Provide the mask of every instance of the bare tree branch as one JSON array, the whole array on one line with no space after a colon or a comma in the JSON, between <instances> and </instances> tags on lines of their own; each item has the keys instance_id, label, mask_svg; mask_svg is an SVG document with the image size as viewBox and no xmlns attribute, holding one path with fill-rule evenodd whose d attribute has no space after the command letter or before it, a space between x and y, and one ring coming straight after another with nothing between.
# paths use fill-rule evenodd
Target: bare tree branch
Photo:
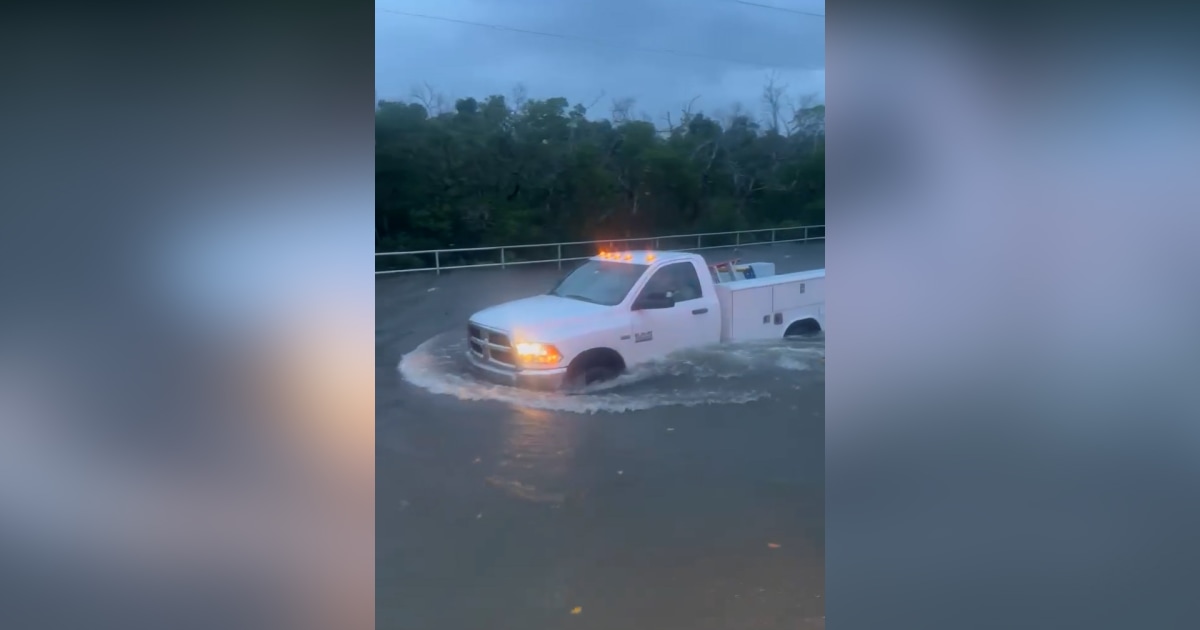
<instances>
[{"instance_id":1,"label":"bare tree branch","mask_svg":"<svg viewBox=\"0 0 1200 630\"><path fill-rule=\"evenodd\" d=\"M761 96L767 123L770 130L779 133L780 129L780 119L785 103L786 85L778 84L776 75L773 71L768 77Z\"/></svg>"},{"instance_id":2,"label":"bare tree branch","mask_svg":"<svg viewBox=\"0 0 1200 630\"><path fill-rule=\"evenodd\" d=\"M593 110L595 107L606 94L606 90L601 90L597 97L586 107L589 111Z\"/></svg>"},{"instance_id":3,"label":"bare tree branch","mask_svg":"<svg viewBox=\"0 0 1200 630\"><path fill-rule=\"evenodd\" d=\"M512 90L512 99L513 111L520 111L528 101L528 94L526 86L522 83L517 83Z\"/></svg>"},{"instance_id":4,"label":"bare tree branch","mask_svg":"<svg viewBox=\"0 0 1200 630\"><path fill-rule=\"evenodd\" d=\"M610 114L614 124L622 124L631 121L631 111L636 101L631 96L618 99L613 99L611 105Z\"/></svg>"},{"instance_id":5,"label":"bare tree branch","mask_svg":"<svg viewBox=\"0 0 1200 630\"><path fill-rule=\"evenodd\" d=\"M445 95L439 92L429 83L425 82L420 86L412 88L410 92L410 97L416 102L423 106L431 117L435 117L448 111L447 99Z\"/></svg>"}]
</instances>

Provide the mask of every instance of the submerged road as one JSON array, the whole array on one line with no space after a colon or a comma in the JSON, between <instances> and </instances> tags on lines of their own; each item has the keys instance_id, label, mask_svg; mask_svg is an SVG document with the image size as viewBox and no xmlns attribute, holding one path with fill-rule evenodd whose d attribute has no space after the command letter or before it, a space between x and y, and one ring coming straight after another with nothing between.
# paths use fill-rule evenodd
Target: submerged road
<instances>
[{"instance_id":1,"label":"submerged road","mask_svg":"<svg viewBox=\"0 0 1200 630\"><path fill-rule=\"evenodd\" d=\"M723 348L694 354L601 393L579 396L538 395L474 383L455 368L467 316L486 306L548 290L562 273L553 266L384 276L376 284L376 504L377 627L383 630L534 630L568 628L608 630L824 629L824 340L766 347ZM704 252L708 260L772 261L781 273L824 267L823 242Z\"/></svg>"}]
</instances>

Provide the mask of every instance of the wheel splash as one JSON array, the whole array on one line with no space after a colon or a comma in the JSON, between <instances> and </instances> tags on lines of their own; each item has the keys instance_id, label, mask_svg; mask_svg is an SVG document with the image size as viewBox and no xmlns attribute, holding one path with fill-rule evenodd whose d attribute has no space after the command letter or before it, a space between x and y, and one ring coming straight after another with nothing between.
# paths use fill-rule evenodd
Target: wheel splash
<instances>
[{"instance_id":1,"label":"wheel splash","mask_svg":"<svg viewBox=\"0 0 1200 630\"><path fill-rule=\"evenodd\" d=\"M499 385L477 379L470 373L465 356L467 342L456 332L434 336L403 357L398 368L405 381L432 393L452 396L461 400L496 401L529 408L584 413L636 411L666 406L688 406L718 404L742 404L771 397L772 393L822 383L824 374L824 335L776 341L718 345L676 353L660 360L638 366L614 380L590 386L576 393L540 392Z\"/></svg>"}]
</instances>

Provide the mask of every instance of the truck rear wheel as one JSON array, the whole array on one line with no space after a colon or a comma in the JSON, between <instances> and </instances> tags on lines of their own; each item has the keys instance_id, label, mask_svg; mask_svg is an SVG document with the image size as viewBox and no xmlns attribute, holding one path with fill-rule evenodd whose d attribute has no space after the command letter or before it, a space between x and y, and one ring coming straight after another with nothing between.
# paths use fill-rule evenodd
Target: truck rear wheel
<instances>
[{"instance_id":1,"label":"truck rear wheel","mask_svg":"<svg viewBox=\"0 0 1200 630\"><path fill-rule=\"evenodd\" d=\"M784 337L789 337L812 336L821 332L821 326L815 319L807 318L795 322L790 325L784 333Z\"/></svg>"}]
</instances>

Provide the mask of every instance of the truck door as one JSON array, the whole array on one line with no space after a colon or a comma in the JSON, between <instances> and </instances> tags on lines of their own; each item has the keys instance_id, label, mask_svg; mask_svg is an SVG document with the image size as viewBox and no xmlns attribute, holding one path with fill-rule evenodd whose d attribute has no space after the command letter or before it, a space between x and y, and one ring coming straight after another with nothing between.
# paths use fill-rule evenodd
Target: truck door
<instances>
[{"instance_id":1,"label":"truck door","mask_svg":"<svg viewBox=\"0 0 1200 630\"><path fill-rule=\"evenodd\" d=\"M632 312L634 347L643 346L644 352L657 356L687 348L710 344L720 341L720 313L719 304L715 295L705 295L703 286L693 263L684 261L665 265L657 270L647 282L638 297L649 296L671 297L676 303L672 308L639 310Z\"/></svg>"}]
</instances>

